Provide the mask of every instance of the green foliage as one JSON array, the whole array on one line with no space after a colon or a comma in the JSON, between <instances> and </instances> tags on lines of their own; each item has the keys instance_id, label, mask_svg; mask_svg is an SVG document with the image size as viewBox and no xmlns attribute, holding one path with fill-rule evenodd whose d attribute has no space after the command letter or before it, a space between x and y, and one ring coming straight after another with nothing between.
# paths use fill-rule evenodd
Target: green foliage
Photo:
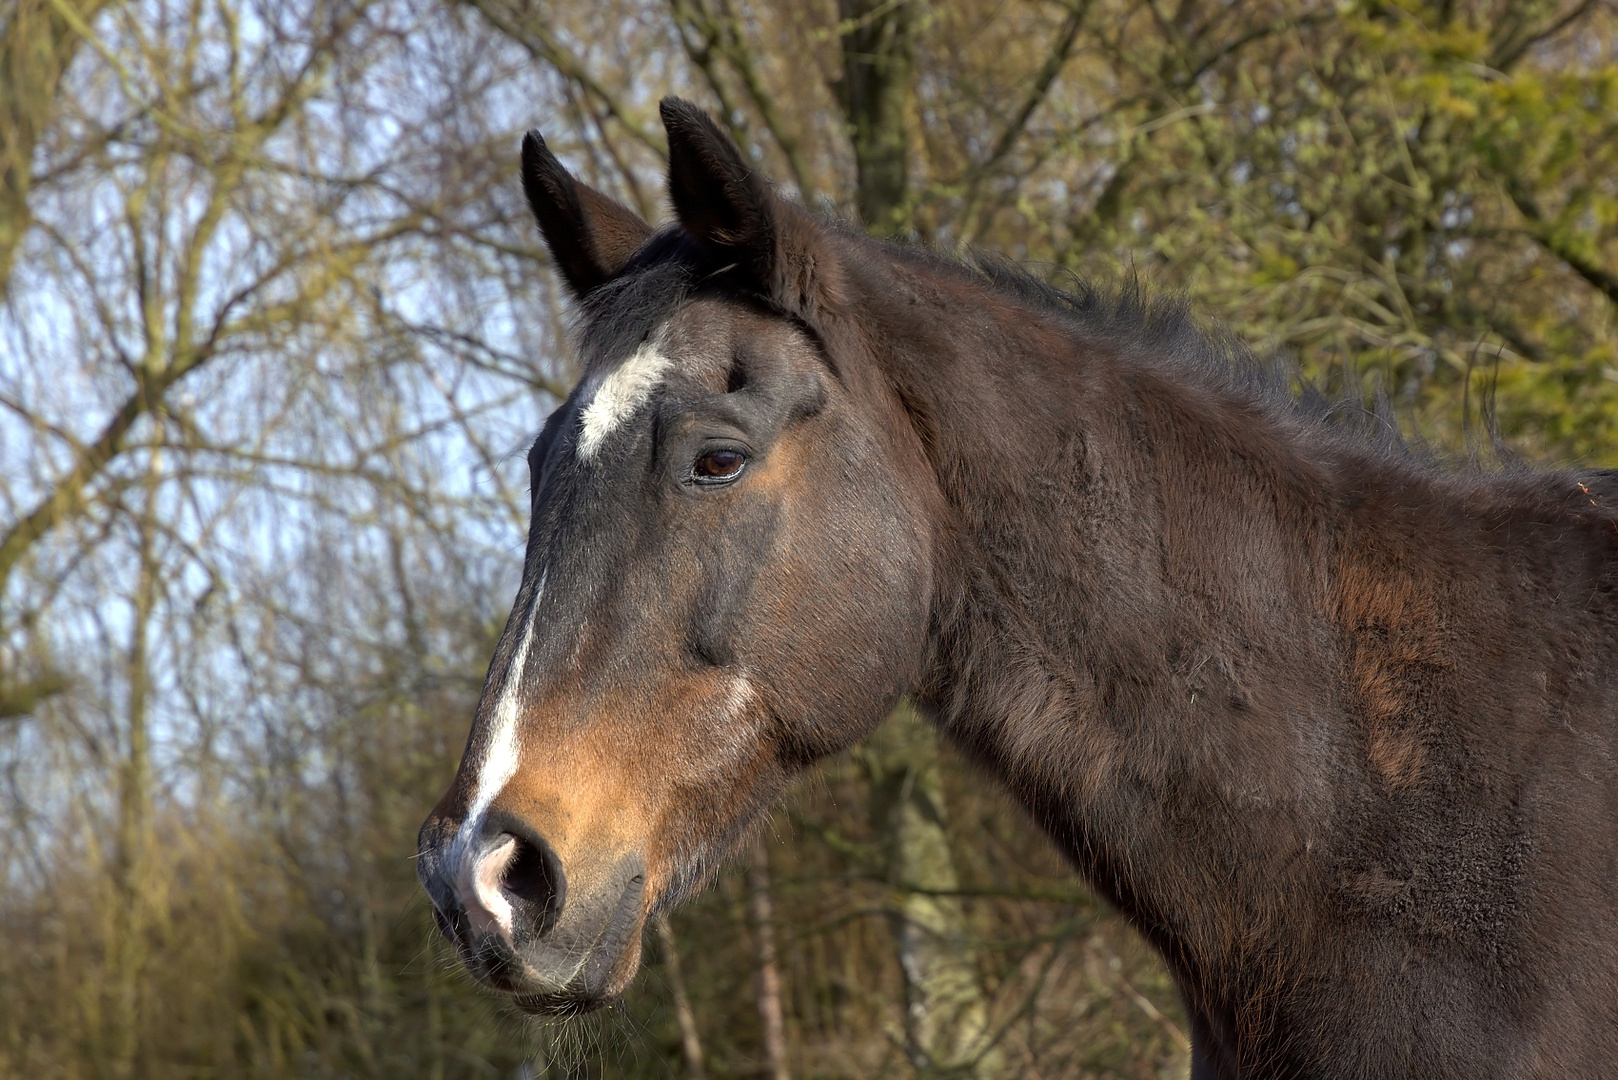
<instances>
[{"instance_id":1,"label":"green foliage","mask_svg":"<svg viewBox=\"0 0 1618 1080\"><path fill-rule=\"evenodd\" d=\"M1409 421L1441 445L1478 437L1479 398L1497 403L1500 432L1534 458L1618 462L1601 418L1608 397L1602 374L1618 346L1613 317L1618 294L1618 77L1608 23L1583 23L1580 35L1556 35L1557 10L1409 3L1352 5L1323 20L1298 12L1232 62L1210 66L1173 98L1147 97L1114 121L1121 152L1099 200L1075 207L1066 228L1042 237L1042 206L1010 225L1029 252L1072 267L1140 272L1149 282L1181 287L1262 348L1297 357L1310 379L1340 387L1345 376L1398 396Z\"/></svg>"}]
</instances>

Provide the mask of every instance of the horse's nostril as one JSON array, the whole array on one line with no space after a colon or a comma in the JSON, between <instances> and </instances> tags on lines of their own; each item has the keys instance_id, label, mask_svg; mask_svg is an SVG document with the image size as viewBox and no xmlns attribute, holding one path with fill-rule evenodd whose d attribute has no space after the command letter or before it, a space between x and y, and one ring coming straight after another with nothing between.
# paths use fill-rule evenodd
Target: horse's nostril
<instances>
[{"instance_id":1,"label":"horse's nostril","mask_svg":"<svg viewBox=\"0 0 1618 1080\"><path fill-rule=\"evenodd\" d=\"M500 880L501 891L509 900L514 910L514 923L523 930L538 936L547 933L560 913L565 897L565 881L559 861L548 845L539 837L506 833L516 846Z\"/></svg>"}]
</instances>

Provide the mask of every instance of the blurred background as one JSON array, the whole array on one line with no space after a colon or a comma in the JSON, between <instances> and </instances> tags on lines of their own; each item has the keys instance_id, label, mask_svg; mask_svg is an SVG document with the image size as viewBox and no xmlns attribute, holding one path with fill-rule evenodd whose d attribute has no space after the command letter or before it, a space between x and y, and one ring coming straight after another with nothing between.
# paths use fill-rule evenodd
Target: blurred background
<instances>
[{"instance_id":1,"label":"blurred background","mask_svg":"<svg viewBox=\"0 0 1618 1080\"><path fill-rule=\"evenodd\" d=\"M1179 292L1334 393L1390 395L1402 425L1440 451L1465 455L1500 439L1531 462L1618 463L1618 6L1594 0L0 0L0 1077L1185 1077L1186 1026L1162 966L1056 859L1018 811L908 713L801 782L751 855L647 940L646 970L621 1006L570 1025L531 1023L470 985L436 935L411 862L416 828L456 767L484 671L517 583L525 524L525 445L576 375L563 302L517 184L519 133L537 125L570 168L655 221L664 213L658 97L675 92L709 105L758 164L805 204L944 249L999 249L1059 283L1075 273Z\"/></svg>"}]
</instances>

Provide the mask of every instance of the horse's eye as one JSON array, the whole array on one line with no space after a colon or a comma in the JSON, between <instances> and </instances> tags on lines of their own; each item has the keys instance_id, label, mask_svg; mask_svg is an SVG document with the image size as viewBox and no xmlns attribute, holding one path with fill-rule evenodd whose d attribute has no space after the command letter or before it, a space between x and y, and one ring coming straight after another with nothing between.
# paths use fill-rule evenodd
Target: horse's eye
<instances>
[{"instance_id":1,"label":"horse's eye","mask_svg":"<svg viewBox=\"0 0 1618 1080\"><path fill-rule=\"evenodd\" d=\"M740 475L747 462L747 455L739 450L728 448L719 448L706 451L697 458L692 467L691 474L693 480L698 483L707 484L725 483L733 480Z\"/></svg>"}]
</instances>

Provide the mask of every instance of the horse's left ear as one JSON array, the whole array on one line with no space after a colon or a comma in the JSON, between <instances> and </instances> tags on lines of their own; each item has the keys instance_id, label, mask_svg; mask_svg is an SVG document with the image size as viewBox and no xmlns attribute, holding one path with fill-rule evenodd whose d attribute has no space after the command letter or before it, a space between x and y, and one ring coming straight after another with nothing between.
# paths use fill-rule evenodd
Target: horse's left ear
<instances>
[{"instance_id":1,"label":"horse's left ear","mask_svg":"<svg viewBox=\"0 0 1618 1080\"><path fill-rule=\"evenodd\" d=\"M762 176L747 164L736 146L700 106L669 96L659 104L669 143L669 192L682 227L699 246L724 264L738 267L785 309L810 318L835 291L836 259L824 231L802 210L776 196Z\"/></svg>"}]
</instances>

